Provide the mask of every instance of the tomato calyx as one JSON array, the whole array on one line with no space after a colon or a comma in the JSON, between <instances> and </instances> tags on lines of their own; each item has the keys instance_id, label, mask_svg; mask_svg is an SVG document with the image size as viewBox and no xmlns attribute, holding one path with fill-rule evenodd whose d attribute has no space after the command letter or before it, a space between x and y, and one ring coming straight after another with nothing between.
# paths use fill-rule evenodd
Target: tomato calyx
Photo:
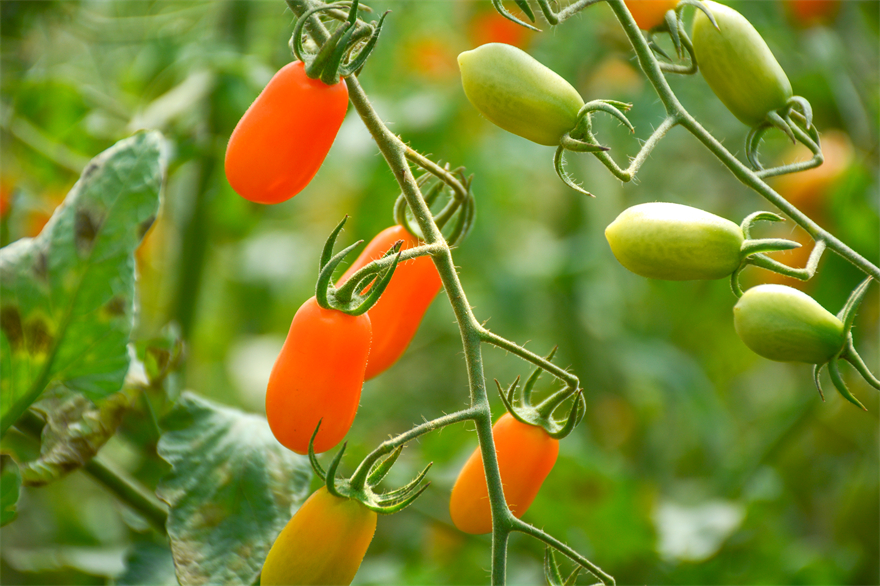
<instances>
[{"instance_id":1,"label":"tomato calyx","mask_svg":"<svg viewBox=\"0 0 880 586\"><path fill-rule=\"evenodd\" d=\"M543 566L546 581L551 586L575 586L580 571L585 568L578 564L564 581L554 555L553 550L548 544L545 548L544 562Z\"/></svg>"},{"instance_id":2,"label":"tomato calyx","mask_svg":"<svg viewBox=\"0 0 880 586\"><path fill-rule=\"evenodd\" d=\"M385 257L394 256L394 260L389 267L378 272L360 271L338 289L333 283L332 276L334 271L346 256L361 244L363 240L358 241L334 255L333 250L337 238L348 218L346 215L332 232L325 243L320 262L320 270L316 285L316 298L318 305L326 309L334 309L350 315L357 316L367 312L377 302L389 283L398 264L403 240L398 241L386 252Z\"/></svg>"},{"instance_id":3,"label":"tomato calyx","mask_svg":"<svg viewBox=\"0 0 880 586\"><path fill-rule=\"evenodd\" d=\"M448 192L448 201L433 216L435 225L441 230L451 222L451 228L445 238L449 246L456 246L465 239L473 225L476 211L475 199L471 190L473 175L466 176L464 166L452 170L447 163L443 169L457 180L457 185L446 183L442 177L427 172L418 177L416 181L424 196L425 203L430 207L436 203L444 193ZM411 211L404 195L401 193L396 200L394 208L394 218L396 223L404 227L415 237L424 240L424 237ZM463 193L457 188L464 188Z\"/></svg>"},{"instance_id":4,"label":"tomato calyx","mask_svg":"<svg viewBox=\"0 0 880 586\"><path fill-rule=\"evenodd\" d=\"M314 440L321 425L320 420L310 441L308 455L312 467L316 474L324 482L329 493L340 498L355 500L374 512L381 514L392 514L398 512L411 504L431 485L430 481L422 483L433 463L432 461L410 482L399 488L383 492L376 492L375 488L387 476L403 449L403 445L398 446L384 458L371 461L369 456L358 467L350 478L338 478L337 472L347 445L347 441L334 457L326 471L321 466L314 451Z\"/></svg>"},{"instance_id":5,"label":"tomato calyx","mask_svg":"<svg viewBox=\"0 0 880 586\"><path fill-rule=\"evenodd\" d=\"M698 70L697 60L692 42L686 32L682 17L684 8L690 5L704 13L716 29L718 28L715 18L701 0L681 0L672 8L665 13L661 22L648 30L646 34L648 44L654 53L667 61L659 61L660 69L666 73L689 75L695 74ZM660 34L668 34L679 59L683 59L686 52L689 60L684 64L674 63L672 59L659 45L656 37Z\"/></svg>"},{"instance_id":6,"label":"tomato calyx","mask_svg":"<svg viewBox=\"0 0 880 586\"><path fill-rule=\"evenodd\" d=\"M746 266L753 265L781 274L801 280L807 280L813 276L825 247L824 241L818 241L812 252L806 268L800 269L790 267L768 257L763 253L790 250L801 247L800 243L791 240L779 238L755 239L751 238L751 231L755 224L761 221L784 222L786 218L771 212L762 211L751 214L744 219L740 225L744 238L740 251L741 263L731 275L731 289L738 298L743 296L743 292L739 284L739 275Z\"/></svg>"},{"instance_id":7,"label":"tomato calyx","mask_svg":"<svg viewBox=\"0 0 880 586\"><path fill-rule=\"evenodd\" d=\"M592 114L596 112L604 112L616 118L629 129L631 133L635 133L633 125L623 113L631 108L632 104L614 100L600 100L587 101L577 114L577 122L574 128L562 136L554 156L554 168L557 174L564 183L574 190L584 195L591 197L596 197L578 185L565 170L564 152L567 150L575 152L600 153L609 151L611 148L600 145L592 132Z\"/></svg>"},{"instance_id":8,"label":"tomato calyx","mask_svg":"<svg viewBox=\"0 0 880 586\"><path fill-rule=\"evenodd\" d=\"M516 394L520 381L520 377L516 378L507 389L503 389L499 381L494 379L505 408L515 419L524 424L540 427L553 439L560 440L570 434L584 416L586 409L586 402L581 389L567 385L562 389L553 393L538 404L533 406L531 399L534 387L543 372L542 368L538 367L530 375L524 384L520 400L516 401ZM560 420L553 417L553 413L568 400L573 398L573 402L567 415ZM556 347L545 357L548 361L552 359L556 351Z\"/></svg>"},{"instance_id":9,"label":"tomato calyx","mask_svg":"<svg viewBox=\"0 0 880 586\"><path fill-rule=\"evenodd\" d=\"M296 23L290 41L290 48L297 58L305 64L306 75L313 79L318 79L327 85L338 83L340 79L354 74L362 68L377 43L384 21L389 11L385 12L376 24L362 24L358 19L359 0L354 0L350 5L347 18L337 26L327 41L323 44L315 55L308 55L304 49L303 38L306 24L312 16L321 12L337 10L348 7L349 2L340 2L314 7L303 13ZM368 38L361 49L355 54L353 49L362 44L363 38Z\"/></svg>"},{"instance_id":10,"label":"tomato calyx","mask_svg":"<svg viewBox=\"0 0 880 586\"><path fill-rule=\"evenodd\" d=\"M745 143L745 151L748 162L759 177L766 178L806 170L820 166L824 161L818 131L812 123L812 109L810 104L804 97L794 95L790 98L783 110L769 113L766 121L753 127L747 135ZM811 160L773 167L765 169L758 159L758 149L764 134L773 127L782 131L789 137L793 144L799 142L808 148L813 155Z\"/></svg>"}]
</instances>

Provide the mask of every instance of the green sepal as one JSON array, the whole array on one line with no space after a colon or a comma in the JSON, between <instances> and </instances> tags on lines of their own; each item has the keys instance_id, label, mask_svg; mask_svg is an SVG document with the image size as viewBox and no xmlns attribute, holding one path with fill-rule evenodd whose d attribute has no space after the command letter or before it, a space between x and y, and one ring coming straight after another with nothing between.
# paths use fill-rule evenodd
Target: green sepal
<instances>
[{"instance_id":1,"label":"green sepal","mask_svg":"<svg viewBox=\"0 0 880 586\"><path fill-rule=\"evenodd\" d=\"M503 0L492 0L492 5L499 14L505 18L519 25L527 28L536 32L541 32L541 30L519 19L509 12L506 9L503 4ZM528 11L523 10L529 18L534 22L534 15L530 7L529 7ZM522 8L519 0L517 0L517 5Z\"/></svg>"},{"instance_id":2,"label":"green sepal","mask_svg":"<svg viewBox=\"0 0 880 586\"><path fill-rule=\"evenodd\" d=\"M582 567L578 564L564 581L561 574L552 549L550 546L545 546L544 565L544 570L545 578L550 586L574 586Z\"/></svg>"},{"instance_id":3,"label":"green sepal","mask_svg":"<svg viewBox=\"0 0 880 586\"><path fill-rule=\"evenodd\" d=\"M853 291L842 309L837 316L844 324L844 331L847 335L851 332L856 314L872 280L872 277L868 277L857 287Z\"/></svg>"},{"instance_id":4,"label":"green sepal","mask_svg":"<svg viewBox=\"0 0 880 586\"><path fill-rule=\"evenodd\" d=\"M740 252L743 259L751 255L760 253L782 251L799 248L803 245L797 242L780 238L770 238L768 239L752 239L743 241Z\"/></svg>"},{"instance_id":5,"label":"green sepal","mask_svg":"<svg viewBox=\"0 0 880 586\"><path fill-rule=\"evenodd\" d=\"M841 375L838 363L837 356L835 358L828 362L829 374L830 372L832 382L840 394L847 400L863 410L867 412L867 409L848 389Z\"/></svg>"}]
</instances>

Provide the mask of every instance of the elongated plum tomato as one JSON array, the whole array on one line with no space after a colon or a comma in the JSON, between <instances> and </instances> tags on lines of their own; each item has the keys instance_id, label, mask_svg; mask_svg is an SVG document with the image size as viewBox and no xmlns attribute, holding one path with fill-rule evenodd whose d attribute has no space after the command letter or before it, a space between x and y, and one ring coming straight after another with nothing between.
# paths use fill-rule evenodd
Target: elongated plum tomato
<instances>
[{"instance_id":1,"label":"elongated plum tomato","mask_svg":"<svg viewBox=\"0 0 880 586\"><path fill-rule=\"evenodd\" d=\"M352 316L336 310L321 308L313 296L303 304L293 318L288 335L271 372L266 395L266 413L271 430L280 443L299 454L306 454L311 437L320 420L321 427L314 444L315 453L324 452L336 446L348 432L357 411L371 342L371 326L369 315Z\"/></svg>"},{"instance_id":2,"label":"elongated plum tomato","mask_svg":"<svg viewBox=\"0 0 880 586\"><path fill-rule=\"evenodd\" d=\"M524 514L535 498L543 482L556 462L559 449L557 440L552 438L540 427L522 423L506 412L493 426L493 437L495 442L498 462L506 501L512 513L518 518ZM472 534L483 534L492 531L492 518L481 452L477 449L463 467L452 490L450 502L450 513L454 524L461 531Z\"/></svg>"},{"instance_id":3,"label":"elongated plum tomato","mask_svg":"<svg viewBox=\"0 0 880 586\"><path fill-rule=\"evenodd\" d=\"M843 347L845 340L843 323L807 294L783 285L768 284L757 286L747 290L734 307L734 323L737 334L752 351L766 358L777 361L822 364L828 361Z\"/></svg>"},{"instance_id":4,"label":"elongated plum tomato","mask_svg":"<svg viewBox=\"0 0 880 586\"><path fill-rule=\"evenodd\" d=\"M739 120L749 126L754 126L764 121L768 113L784 107L788 99L792 97L792 87L785 73L760 35L747 19L733 9L709 0L704 0L704 4L712 13L720 30L716 30L703 11L696 11L693 28L693 44L701 73L714 93Z\"/></svg>"},{"instance_id":5,"label":"elongated plum tomato","mask_svg":"<svg viewBox=\"0 0 880 586\"><path fill-rule=\"evenodd\" d=\"M656 202L633 206L621 213L605 230L605 234L614 255L623 266L640 276L665 280L696 280L721 278L729 275L740 265L740 249L744 239L741 228L728 220L696 208L672 203Z\"/></svg>"},{"instance_id":6,"label":"elongated plum tomato","mask_svg":"<svg viewBox=\"0 0 880 586\"><path fill-rule=\"evenodd\" d=\"M567 81L523 51L513 46L499 43L489 43L472 50L461 53L458 58L464 91L469 101L489 120L503 129L541 145L554 146L558 145L562 136L573 129L577 122L577 115L584 102L580 95Z\"/></svg>"},{"instance_id":7,"label":"elongated plum tomato","mask_svg":"<svg viewBox=\"0 0 880 586\"><path fill-rule=\"evenodd\" d=\"M345 116L348 100L348 92L344 81L329 86L306 75L302 61L295 61L279 70L241 118L230 137L225 158L225 170L228 181L235 191L248 200L265 204L274 204L288 200L305 188L317 172L331 147Z\"/></svg>"},{"instance_id":8,"label":"elongated plum tomato","mask_svg":"<svg viewBox=\"0 0 880 586\"><path fill-rule=\"evenodd\" d=\"M426 310L443 285L431 257L425 256L399 263L391 280L379 300L368 312L372 327L372 344L364 378L369 380L379 375L395 363L405 351L417 330ZM404 241L403 250L418 246L421 242L409 233L403 226L396 225L380 232L366 247L340 280L340 284L365 265L382 257L393 244L400 240Z\"/></svg>"},{"instance_id":9,"label":"elongated plum tomato","mask_svg":"<svg viewBox=\"0 0 880 586\"><path fill-rule=\"evenodd\" d=\"M377 522L377 514L354 500L336 497L329 493L325 487L321 487L307 499L280 533L269 552L262 568L261 586L312 585L349 585L353 579L373 538Z\"/></svg>"},{"instance_id":10,"label":"elongated plum tomato","mask_svg":"<svg viewBox=\"0 0 880 586\"><path fill-rule=\"evenodd\" d=\"M624 0L624 2L640 29L645 30L649 30L664 23L666 14L670 10L674 10L680 0Z\"/></svg>"}]
</instances>

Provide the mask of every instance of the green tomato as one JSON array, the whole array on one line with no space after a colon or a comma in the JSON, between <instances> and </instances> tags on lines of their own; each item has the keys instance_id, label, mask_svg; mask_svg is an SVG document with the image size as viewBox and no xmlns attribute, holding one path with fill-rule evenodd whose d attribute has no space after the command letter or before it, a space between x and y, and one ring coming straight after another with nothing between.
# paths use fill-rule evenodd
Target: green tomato
<instances>
[{"instance_id":1,"label":"green tomato","mask_svg":"<svg viewBox=\"0 0 880 586\"><path fill-rule=\"evenodd\" d=\"M777 361L822 364L831 359L845 344L844 324L808 295L798 290L782 285L759 285L746 291L734 307L734 323L737 334L752 351L766 358Z\"/></svg>"},{"instance_id":2,"label":"green tomato","mask_svg":"<svg viewBox=\"0 0 880 586\"><path fill-rule=\"evenodd\" d=\"M463 52L458 57L464 91L470 102L490 121L505 130L542 145L557 146L562 136L576 127L578 112L584 104L582 97L567 81L523 51L513 46L499 43L489 43L470 51Z\"/></svg>"},{"instance_id":3,"label":"green tomato","mask_svg":"<svg viewBox=\"0 0 880 586\"><path fill-rule=\"evenodd\" d=\"M649 278L680 281L687 280L718 279L729 275L740 265L740 251L744 238L741 228L733 222L696 208L672 203L655 202L633 206L620 214L605 230L605 234L614 255L624 267L637 274Z\"/></svg>"},{"instance_id":4,"label":"green tomato","mask_svg":"<svg viewBox=\"0 0 880 586\"><path fill-rule=\"evenodd\" d=\"M712 13L720 29L716 29L702 11L696 11L693 29L693 44L700 70L713 92L738 119L748 126L755 126L763 122L768 113L784 107L792 94L792 87L785 73L760 35L747 19L733 9L709 0L705 0L704 4Z\"/></svg>"}]
</instances>

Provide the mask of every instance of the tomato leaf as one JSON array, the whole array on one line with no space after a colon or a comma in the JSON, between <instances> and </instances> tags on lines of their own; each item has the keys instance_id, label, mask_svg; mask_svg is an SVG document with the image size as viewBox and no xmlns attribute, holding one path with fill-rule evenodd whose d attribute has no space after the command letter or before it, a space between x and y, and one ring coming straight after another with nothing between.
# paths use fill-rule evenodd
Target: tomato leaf
<instances>
[{"instance_id":1,"label":"tomato leaf","mask_svg":"<svg viewBox=\"0 0 880 586\"><path fill-rule=\"evenodd\" d=\"M48 386L59 384L95 400L120 390L129 365L128 343L134 319L135 250L156 217L164 171L162 134L148 131L125 139L93 159L38 237L18 240L0 251L0 372L0 436L5 432Z\"/></svg>"},{"instance_id":2,"label":"tomato leaf","mask_svg":"<svg viewBox=\"0 0 880 586\"><path fill-rule=\"evenodd\" d=\"M13 521L17 516L17 504L19 496L21 483L21 477L18 466L10 456L3 454L0 458L0 526L4 526Z\"/></svg>"},{"instance_id":3,"label":"tomato leaf","mask_svg":"<svg viewBox=\"0 0 880 586\"><path fill-rule=\"evenodd\" d=\"M124 574L115 579L112 583L129 586L177 586L178 582L175 575L173 560L171 552L167 546L147 541L135 543L126 557L126 570Z\"/></svg>"},{"instance_id":4,"label":"tomato leaf","mask_svg":"<svg viewBox=\"0 0 880 586\"><path fill-rule=\"evenodd\" d=\"M156 494L170 506L167 526L178 579L183 586L194 584L250 584L254 582L274 540L292 516L292 506L301 504L307 495L311 474L308 458L292 453L277 442L264 418L219 405L190 393L184 393L175 408L162 423L166 431L158 443L158 452L173 468L161 482Z\"/></svg>"}]
</instances>

